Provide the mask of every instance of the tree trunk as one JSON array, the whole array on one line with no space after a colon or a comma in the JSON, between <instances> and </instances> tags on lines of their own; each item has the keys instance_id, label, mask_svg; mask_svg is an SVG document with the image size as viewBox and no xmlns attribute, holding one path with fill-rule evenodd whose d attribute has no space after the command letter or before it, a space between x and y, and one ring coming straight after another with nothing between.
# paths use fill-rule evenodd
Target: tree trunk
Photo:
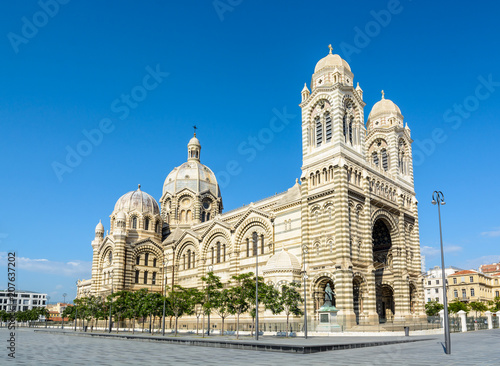
<instances>
[{"instance_id":1,"label":"tree trunk","mask_svg":"<svg viewBox=\"0 0 500 366\"><path fill-rule=\"evenodd\" d=\"M240 314L238 311L237 316L237 334L236 338L239 339L239 322Z\"/></svg>"},{"instance_id":2,"label":"tree trunk","mask_svg":"<svg viewBox=\"0 0 500 366\"><path fill-rule=\"evenodd\" d=\"M178 328L178 318L176 315L175 320L175 336L177 336Z\"/></svg>"},{"instance_id":3,"label":"tree trunk","mask_svg":"<svg viewBox=\"0 0 500 366\"><path fill-rule=\"evenodd\" d=\"M289 321L289 313L287 313L287 317L286 328L286 337L288 338Z\"/></svg>"},{"instance_id":4,"label":"tree trunk","mask_svg":"<svg viewBox=\"0 0 500 366\"><path fill-rule=\"evenodd\" d=\"M199 316L197 316L196 331L197 336L198 334L198 330Z\"/></svg>"},{"instance_id":5,"label":"tree trunk","mask_svg":"<svg viewBox=\"0 0 500 366\"><path fill-rule=\"evenodd\" d=\"M134 335L135 333L135 326L136 318L134 315L133 320L133 324L132 331Z\"/></svg>"},{"instance_id":6,"label":"tree trunk","mask_svg":"<svg viewBox=\"0 0 500 366\"><path fill-rule=\"evenodd\" d=\"M222 321L221 332L221 336L224 335L224 319L226 318L221 316Z\"/></svg>"}]
</instances>

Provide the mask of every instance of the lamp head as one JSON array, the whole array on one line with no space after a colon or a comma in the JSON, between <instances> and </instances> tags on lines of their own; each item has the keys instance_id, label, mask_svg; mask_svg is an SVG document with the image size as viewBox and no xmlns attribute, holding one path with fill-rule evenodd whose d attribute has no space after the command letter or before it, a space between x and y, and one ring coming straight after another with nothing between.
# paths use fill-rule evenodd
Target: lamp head
<instances>
[{"instance_id":1,"label":"lamp head","mask_svg":"<svg viewBox=\"0 0 500 366\"><path fill-rule=\"evenodd\" d=\"M433 199L431 203L434 205L438 204L437 203L436 200Z\"/></svg>"},{"instance_id":2,"label":"lamp head","mask_svg":"<svg viewBox=\"0 0 500 366\"><path fill-rule=\"evenodd\" d=\"M446 203L447 202L443 201L442 200L441 205L445 205Z\"/></svg>"}]
</instances>

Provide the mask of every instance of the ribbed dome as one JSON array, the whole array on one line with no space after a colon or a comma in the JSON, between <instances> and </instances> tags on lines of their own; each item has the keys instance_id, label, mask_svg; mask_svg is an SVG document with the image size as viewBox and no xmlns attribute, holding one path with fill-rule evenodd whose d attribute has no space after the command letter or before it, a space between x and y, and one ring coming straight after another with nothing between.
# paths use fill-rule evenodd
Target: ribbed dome
<instances>
[{"instance_id":1,"label":"ribbed dome","mask_svg":"<svg viewBox=\"0 0 500 366\"><path fill-rule=\"evenodd\" d=\"M190 145L194 145L201 146L201 145L197 137L195 136L193 136L190 141L189 140L188 146Z\"/></svg>"},{"instance_id":2,"label":"ribbed dome","mask_svg":"<svg viewBox=\"0 0 500 366\"><path fill-rule=\"evenodd\" d=\"M140 189L140 184L138 190L129 192L119 198L115 205L114 211L117 212L122 211L129 212L134 211L138 211L142 213L148 213L154 215L158 215L160 212L159 206L155 199L150 195Z\"/></svg>"},{"instance_id":3,"label":"ribbed dome","mask_svg":"<svg viewBox=\"0 0 500 366\"><path fill-rule=\"evenodd\" d=\"M124 212L122 211L118 212L118 213L116 217L116 220L126 221L126 216Z\"/></svg>"},{"instance_id":4,"label":"ribbed dome","mask_svg":"<svg viewBox=\"0 0 500 366\"><path fill-rule=\"evenodd\" d=\"M392 101L388 99L385 99L383 91L382 92L382 99L376 103L375 104L372 109L369 115L368 119L372 119L384 114L386 115L401 114L400 108Z\"/></svg>"},{"instance_id":5,"label":"ribbed dome","mask_svg":"<svg viewBox=\"0 0 500 366\"><path fill-rule=\"evenodd\" d=\"M295 272L299 271L300 273L301 268L300 264L296 256L290 253L286 249L281 249L279 252L270 257L264 269L264 273L268 273L277 271L278 272Z\"/></svg>"},{"instance_id":6,"label":"ribbed dome","mask_svg":"<svg viewBox=\"0 0 500 366\"><path fill-rule=\"evenodd\" d=\"M316 65L315 69L315 73L326 67L332 67L341 66L345 67L348 71L351 71L349 64L344 60L337 54L332 54L330 50L330 53L325 57L320 60Z\"/></svg>"},{"instance_id":7,"label":"ribbed dome","mask_svg":"<svg viewBox=\"0 0 500 366\"><path fill-rule=\"evenodd\" d=\"M197 194L204 192L208 190L216 197L220 197L220 190L215 175L211 170L211 169L197 161L189 161L174 169L167 177L164 183L163 190L163 195L167 192L174 195L186 188L187 188Z\"/></svg>"}]
</instances>

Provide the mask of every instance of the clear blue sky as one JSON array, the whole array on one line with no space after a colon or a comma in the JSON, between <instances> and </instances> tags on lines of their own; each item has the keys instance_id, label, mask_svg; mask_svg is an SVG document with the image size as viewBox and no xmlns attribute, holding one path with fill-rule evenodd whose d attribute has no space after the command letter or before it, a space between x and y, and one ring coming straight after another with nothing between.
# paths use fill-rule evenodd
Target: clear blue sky
<instances>
[{"instance_id":1,"label":"clear blue sky","mask_svg":"<svg viewBox=\"0 0 500 366\"><path fill-rule=\"evenodd\" d=\"M447 264L470 269L500 259L499 181L498 146L500 103L500 61L498 21L499 5L493 2L379 1L340 2L328 1L159 1L64 1L56 8L53 1L41 0L45 11L37 1L7 2L0 3L0 135L2 203L0 213L0 265L5 269L6 252L16 251L18 258L17 288L49 293L54 301L62 300L62 293L73 299L76 279L89 278L95 225L101 218L107 230L116 199L138 185L159 200L165 176L187 158L186 145L196 123L203 148L201 158L221 179L230 161L237 161L240 172L221 188L226 211L288 189L301 174L300 92L305 81L309 84L316 62L328 53L327 44L348 61L364 92L366 117L383 90L400 107L414 139L415 185L419 207L421 246L429 267L439 264L439 238L436 207L430 204L432 191L443 190L448 203L442 210ZM290 123L257 153L252 161L238 152L238 146L267 127L275 111L291 113ZM99 144L91 145L83 133L100 127L107 129ZM67 165L68 148L86 151L81 161L71 160L72 168ZM149 90L141 89L148 65L157 75L146 80ZM68 171L54 173L58 163L68 166ZM134 90L138 103L123 99ZM6 274L0 277L0 287L7 286Z\"/></svg>"}]
</instances>

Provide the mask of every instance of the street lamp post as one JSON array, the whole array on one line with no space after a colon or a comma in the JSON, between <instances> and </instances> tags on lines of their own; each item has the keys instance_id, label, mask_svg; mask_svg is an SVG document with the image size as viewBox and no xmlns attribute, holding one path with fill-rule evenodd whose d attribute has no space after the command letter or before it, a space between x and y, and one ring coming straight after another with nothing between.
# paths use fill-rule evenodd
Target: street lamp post
<instances>
[{"instance_id":1,"label":"street lamp post","mask_svg":"<svg viewBox=\"0 0 500 366\"><path fill-rule=\"evenodd\" d=\"M150 314L149 335L150 334L152 334L152 311ZM152 304L153 305L153 280L151 283L151 298ZM153 307L154 306L151 306L151 312L153 308Z\"/></svg>"},{"instance_id":2,"label":"street lamp post","mask_svg":"<svg viewBox=\"0 0 500 366\"><path fill-rule=\"evenodd\" d=\"M258 259L258 239L254 241L256 257L256 280L255 301L255 334L256 334L254 339L259 340L259 328L258 307Z\"/></svg>"},{"instance_id":3,"label":"street lamp post","mask_svg":"<svg viewBox=\"0 0 500 366\"><path fill-rule=\"evenodd\" d=\"M211 308L210 311L208 313L208 328L207 335L210 336L210 318ZM210 274L213 270L213 265L209 265L208 268ZM208 302L210 302L210 293L211 289L209 287L208 296Z\"/></svg>"},{"instance_id":4,"label":"street lamp post","mask_svg":"<svg viewBox=\"0 0 500 366\"><path fill-rule=\"evenodd\" d=\"M437 204L438 209L439 225L440 235L441 257L442 274L443 290L444 314L444 326L445 348L445 354L451 354L451 343L449 327L448 309L447 300L447 290L446 285L447 283L445 275L444 252L443 246L442 231L440 208L441 205L445 205L444 196L441 191L434 191L432 197L432 204L435 205Z\"/></svg>"},{"instance_id":5,"label":"street lamp post","mask_svg":"<svg viewBox=\"0 0 500 366\"><path fill-rule=\"evenodd\" d=\"M307 330L307 310L306 303L307 305L306 292L306 281L308 278L306 270L306 254L308 253L307 249L308 248L304 246L303 248L304 260L303 283L304 281L304 335L306 340L308 337Z\"/></svg>"},{"instance_id":6,"label":"street lamp post","mask_svg":"<svg viewBox=\"0 0 500 366\"><path fill-rule=\"evenodd\" d=\"M162 326L162 336L166 335L165 334L165 315L166 301L166 297L167 277L167 271L168 259L164 259L166 260L163 262L164 270L164 292L163 307Z\"/></svg>"},{"instance_id":7,"label":"street lamp post","mask_svg":"<svg viewBox=\"0 0 500 366\"><path fill-rule=\"evenodd\" d=\"M78 309L77 305L73 305L75 306L75 315L74 326L74 330L76 333L77 323L77 309ZM78 286L78 281L76 281L76 285ZM78 287L77 289L77 296L78 294Z\"/></svg>"},{"instance_id":8,"label":"street lamp post","mask_svg":"<svg viewBox=\"0 0 500 366\"><path fill-rule=\"evenodd\" d=\"M62 294L63 298L63 304L65 304L65 299L67 295L67 293L64 293ZM62 315L62 329L64 329L64 314L60 314Z\"/></svg>"},{"instance_id":9,"label":"street lamp post","mask_svg":"<svg viewBox=\"0 0 500 366\"><path fill-rule=\"evenodd\" d=\"M109 311L109 326L108 333L111 333L112 329L112 298L110 298ZM112 287L111 288L111 296L113 293L113 280L114 272L113 270L108 274L110 275Z\"/></svg>"}]
</instances>

